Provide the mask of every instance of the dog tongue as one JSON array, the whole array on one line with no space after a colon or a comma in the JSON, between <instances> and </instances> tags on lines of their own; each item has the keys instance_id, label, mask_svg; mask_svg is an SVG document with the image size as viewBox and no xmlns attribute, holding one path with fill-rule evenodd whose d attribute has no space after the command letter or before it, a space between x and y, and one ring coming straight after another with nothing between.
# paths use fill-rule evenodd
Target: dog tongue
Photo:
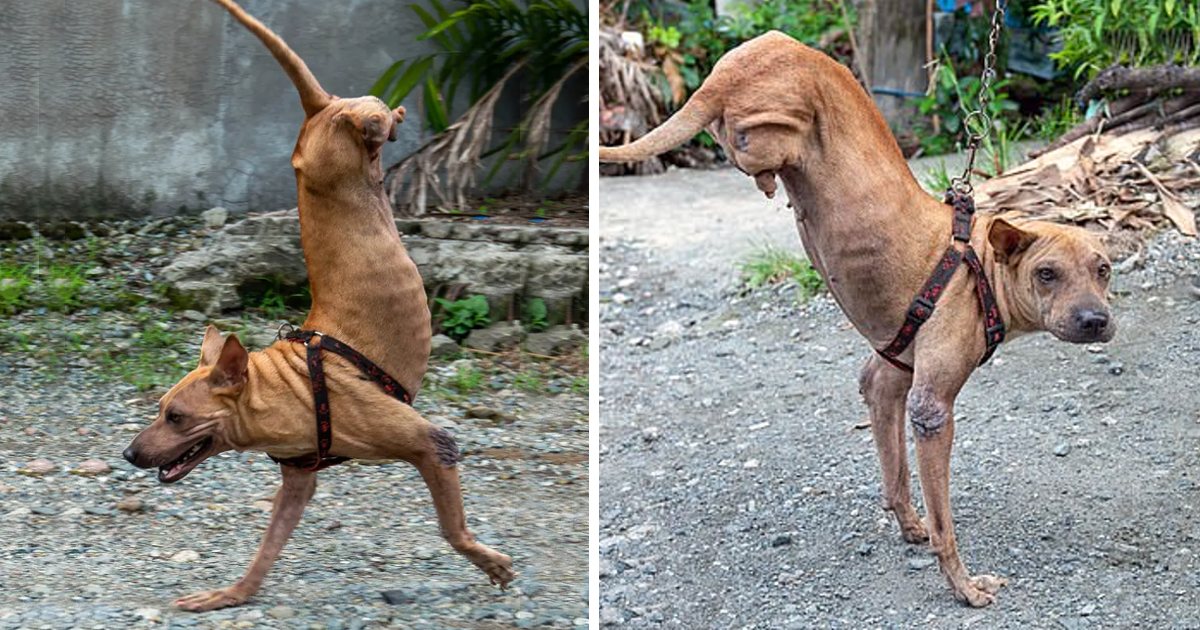
<instances>
[{"instance_id":1,"label":"dog tongue","mask_svg":"<svg viewBox=\"0 0 1200 630\"><path fill-rule=\"evenodd\" d=\"M163 480L171 477L181 470L181 469L186 465L182 463L180 464L175 464L169 467L164 468L160 468L160 472L159 476L160 480Z\"/></svg>"}]
</instances>

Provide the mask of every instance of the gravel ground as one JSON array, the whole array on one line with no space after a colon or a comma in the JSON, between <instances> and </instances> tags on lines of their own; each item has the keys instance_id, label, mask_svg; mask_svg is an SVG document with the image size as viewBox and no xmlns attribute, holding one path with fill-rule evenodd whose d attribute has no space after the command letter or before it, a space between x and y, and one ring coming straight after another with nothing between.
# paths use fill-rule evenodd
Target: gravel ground
<instances>
[{"instance_id":1,"label":"gravel ground","mask_svg":"<svg viewBox=\"0 0 1200 630\"><path fill-rule=\"evenodd\" d=\"M557 367L510 369L487 360L434 361L416 406L426 417L450 429L467 457L461 468L469 524L481 541L512 556L519 578L503 593L441 539L428 491L411 465L352 463L321 472L316 496L260 593L241 607L197 615L174 610L168 603L179 595L228 585L244 574L269 520L270 500L279 481L278 468L260 453L227 453L208 460L181 482L167 486L124 462L120 453L155 414L157 397L178 371L195 364L205 322L169 310L154 294L153 276L170 258L171 249L152 244L156 231L136 236L139 225L121 225L112 236L71 243L0 242L0 260L20 261L34 251L102 270L86 276L94 294L128 292L126 303L81 297L70 315L34 306L0 323L0 520L0 629L139 628L300 628L304 629L577 627L587 625L588 404L586 394L574 391L578 376ZM244 330L258 348L273 322L250 312L218 324ZM175 238L157 240L194 247L204 228L182 223ZM111 470L92 476L78 474L82 462L95 459ZM499 420L464 417L481 406L500 413ZM54 468L41 476L29 473L41 458ZM383 591L392 592L395 605L384 601Z\"/></svg>"},{"instance_id":2,"label":"gravel ground","mask_svg":"<svg viewBox=\"0 0 1200 630\"><path fill-rule=\"evenodd\" d=\"M789 212L763 198L739 172L675 172L663 176L602 180L600 290L600 621L606 627L651 628L1200 628L1200 478L1200 338L1195 334L1200 320L1200 243L1169 232L1154 236L1142 257L1117 266L1113 305L1121 329L1110 345L1074 346L1040 334L1012 341L975 374L959 399L951 494L961 553L971 571L1010 577L992 608L972 609L956 604L927 550L902 543L893 519L879 507L878 465L857 388L858 369L870 351L827 295L798 304L793 285L743 294L733 264L764 241L800 251Z\"/></svg>"}]
</instances>

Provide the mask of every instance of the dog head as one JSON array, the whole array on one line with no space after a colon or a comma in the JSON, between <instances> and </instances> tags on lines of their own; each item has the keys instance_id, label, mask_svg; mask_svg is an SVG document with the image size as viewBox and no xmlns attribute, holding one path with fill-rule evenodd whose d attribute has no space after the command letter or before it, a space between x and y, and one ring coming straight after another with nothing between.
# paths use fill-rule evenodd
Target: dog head
<instances>
[{"instance_id":1,"label":"dog head","mask_svg":"<svg viewBox=\"0 0 1200 630\"><path fill-rule=\"evenodd\" d=\"M1106 342L1114 336L1117 328L1106 298L1112 269L1111 264L1098 238L1081 228L1038 221L1022 223L1019 227L997 217L989 228L988 239L1001 270L1010 300L1009 309L1018 312L1038 329L1047 331L1062 340L1077 343Z\"/></svg>"},{"instance_id":2,"label":"dog head","mask_svg":"<svg viewBox=\"0 0 1200 630\"><path fill-rule=\"evenodd\" d=\"M370 155L377 155L384 142L396 141L398 125L403 122L406 111L402 106L390 110L383 101L375 97L360 97L352 99L335 99L325 111L336 133L348 134L352 138L357 138Z\"/></svg>"},{"instance_id":3,"label":"dog head","mask_svg":"<svg viewBox=\"0 0 1200 630\"><path fill-rule=\"evenodd\" d=\"M391 110L381 99L369 96L349 99L333 97L329 104L305 121L293 158L293 166L303 172L307 164L317 160L321 161L321 168L308 170L332 171L343 177L342 169L362 172L364 156L377 167L384 143L396 140L398 125L404 121L405 110L402 106Z\"/></svg>"},{"instance_id":4,"label":"dog head","mask_svg":"<svg viewBox=\"0 0 1200 630\"><path fill-rule=\"evenodd\" d=\"M159 468L158 478L161 482L172 483L181 479L208 457L234 448L226 440L223 430L236 415L236 399L245 386L248 376L248 354L234 334L223 339L215 327L209 326L204 337L199 365L166 393L160 401L158 415L151 425L138 434L123 454L129 462L140 468Z\"/></svg>"}]
</instances>

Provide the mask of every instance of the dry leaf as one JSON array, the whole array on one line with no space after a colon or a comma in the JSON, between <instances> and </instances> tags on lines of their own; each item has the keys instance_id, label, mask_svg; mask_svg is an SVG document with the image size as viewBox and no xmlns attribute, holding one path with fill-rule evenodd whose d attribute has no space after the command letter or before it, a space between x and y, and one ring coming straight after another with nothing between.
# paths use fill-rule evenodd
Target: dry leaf
<instances>
[{"instance_id":1,"label":"dry leaf","mask_svg":"<svg viewBox=\"0 0 1200 630\"><path fill-rule=\"evenodd\" d=\"M1173 223L1180 232L1188 236L1196 236L1197 232L1196 219L1194 213L1190 210L1181 202L1168 195L1162 195L1163 214Z\"/></svg>"},{"instance_id":2,"label":"dry leaf","mask_svg":"<svg viewBox=\"0 0 1200 630\"><path fill-rule=\"evenodd\" d=\"M681 73L679 65L679 53L673 52L663 58L662 69L671 87L673 105L678 106L683 103L687 96L686 83Z\"/></svg>"}]
</instances>

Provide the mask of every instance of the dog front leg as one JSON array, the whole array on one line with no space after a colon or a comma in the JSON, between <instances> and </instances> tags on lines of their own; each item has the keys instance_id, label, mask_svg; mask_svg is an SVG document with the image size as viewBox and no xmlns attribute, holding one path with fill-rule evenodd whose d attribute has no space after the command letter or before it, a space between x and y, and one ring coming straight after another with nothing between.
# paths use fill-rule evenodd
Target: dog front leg
<instances>
[{"instance_id":1,"label":"dog front leg","mask_svg":"<svg viewBox=\"0 0 1200 630\"><path fill-rule=\"evenodd\" d=\"M911 375L888 364L873 353L864 366L860 375L860 392L868 405L871 428L880 463L882 479L882 502L884 509L893 512L901 531L902 540L914 544L925 543L928 539L926 528L912 503L910 470L908 465L905 426L905 399L912 381Z\"/></svg>"},{"instance_id":2,"label":"dog front leg","mask_svg":"<svg viewBox=\"0 0 1200 630\"><path fill-rule=\"evenodd\" d=\"M515 578L511 558L478 542L467 527L457 465L459 458L457 446L448 432L421 419L424 428L423 445L414 453L406 454L406 458L417 468L427 485L433 499L442 535L453 548L487 574L491 583L498 585L503 589Z\"/></svg>"},{"instance_id":3,"label":"dog front leg","mask_svg":"<svg viewBox=\"0 0 1200 630\"><path fill-rule=\"evenodd\" d=\"M930 382L919 369L906 403L914 433L920 478L927 514L927 525L931 551L937 556L940 569L954 592L955 598L974 607L982 607L994 602L996 593L1008 580L990 575L970 576L958 553L950 504L950 460L954 433L953 402L961 383L949 391L938 387L936 382Z\"/></svg>"},{"instance_id":4,"label":"dog front leg","mask_svg":"<svg viewBox=\"0 0 1200 630\"><path fill-rule=\"evenodd\" d=\"M246 601L258 591L266 574L274 563L293 532L315 491L317 473L290 466L281 466L282 484L275 496L272 516L262 543L247 573L235 584L224 589L200 592L177 599L173 604L184 610L199 612L240 605Z\"/></svg>"}]
</instances>

